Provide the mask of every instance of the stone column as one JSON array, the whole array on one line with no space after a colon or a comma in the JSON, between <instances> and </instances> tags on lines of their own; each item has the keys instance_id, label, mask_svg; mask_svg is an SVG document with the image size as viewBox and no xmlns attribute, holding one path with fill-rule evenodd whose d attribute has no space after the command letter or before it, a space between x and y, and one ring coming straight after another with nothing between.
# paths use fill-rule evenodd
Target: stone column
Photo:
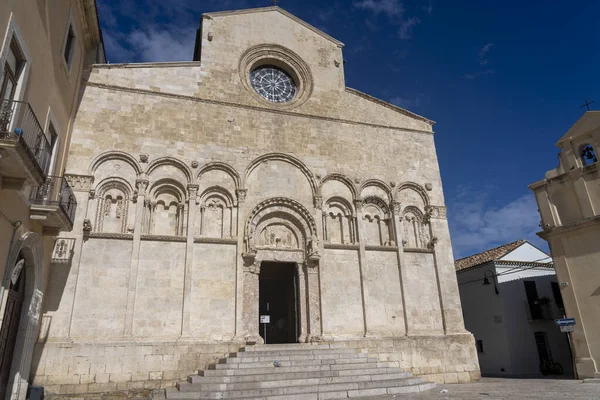
<instances>
[{"instance_id":1,"label":"stone column","mask_svg":"<svg viewBox=\"0 0 600 400\"><path fill-rule=\"evenodd\" d=\"M247 259L247 263L243 268L243 304L244 308L243 317L243 324L247 343L264 343L263 339L259 334L259 287L260 261L253 259Z\"/></svg>"},{"instance_id":2,"label":"stone column","mask_svg":"<svg viewBox=\"0 0 600 400\"><path fill-rule=\"evenodd\" d=\"M406 310L406 285L405 281L406 271L406 265L404 261L403 238L403 231L402 227L403 219L401 215L401 204L395 201L392 205L392 224L391 228L395 235L395 240L398 247L397 252L397 256L399 279L401 290L401 297L403 314L404 324L404 334L408 334L410 330L409 326L409 316Z\"/></svg>"},{"instance_id":3,"label":"stone column","mask_svg":"<svg viewBox=\"0 0 600 400\"><path fill-rule=\"evenodd\" d=\"M434 250L434 257L437 282L439 290L443 324L444 328L444 333L448 334L459 333L465 333L463 317L453 256L445 207L437 206L428 206L426 209L426 218L429 222L431 235L431 239L427 246L430 249Z\"/></svg>"},{"instance_id":4,"label":"stone column","mask_svg":"<svg viewBox=\"0 0 600 400\"><path fill-rule=\"evenodd\" d=\"M244 292L245 294L245 279L246 275L244 265L243 254L244 250L244 238L245 234L243 226L244 210L245 200L247 189L236 189L237 202L236 215L236 229L235 234L237 235L236 258L236 277L235 312L235 333L234 340L241 343L246 341L246 337L251 332L246 330L244 318L245 302ZM258 309L258 299L255 299L256 306ZM257 329L254 333L258 332ZM257 321L258 324L258 316Z\"/></svg>"},{"instance_id":5,"label":"stone column","mask_svg":"<svg viewBox=\"0 0 600 400\"><path fill-rule=\"evenodd\" d=\"M193 226L195 219L197 197L197 193L199 188L198 184L188 184L188 199L187 197L188 213L186 246L183 296L181 337L191 337L191 301L193 272L193 263L194 231Z\"/></svg>"},{"instance_id":6,"label":"stone column","mask_svg":"<svg viewBox=\"0 0 600 400\"><path fill-rule=\"evenodd\" d=\"M141 236L146 192L149 183L147 179L138 179L136 182L136 187L137 195L133 198L136 205L134 227L132 253L130 263L126 309L125 318L124 336L133 336L133 324L136 292L141 242Z\"/></svg>"},{"instance_id":7,"label":"stone column","mask_svg":"<svg viewBox=\"0 0 600 400\"><path fill-rule=\"evenodd\" d=\"M309 259L305 264L308 297L307 295L308 315L307 321L308 323L308 334L307 341L311 342L320 341L322 340L321 311L321 303L319 271L319 258Z\"/></svg>"},{"instance_id":8,"label":"stone column","mask_svg":"<svg viewBox=\"0 0 600 400\"><path fill-rule=\"evenodd\" d=\"M297 286L298 309L299 333L298 342L303 343L307 342L308 336L308 328L307 299L307 295L306 272L303 264L297 264L296 268L298 287Z\"/></svg>"},{"instance_id":9,"label":"stone column","mask_svg":"<svg viewBox=\"0 0 600 400\"><path fill-rule=\"evenodd\" d=\"M177 231L176 236L184 236L184 228L185 208L185 204L180 202L177 206L177 216L178 214L177 223Z\"/></svg>"},{"instance_id":10,"label":"stone column","mask_svg":"<svg viewBox=\"0 0 600 400\"><path fill-rule=\"evenodd\" d=\"M366 306L368 302L368 289L364 283L365 279L363 271L366 258L365 250L366 242L365 230L364 226L362 209L363 205L363 200L354 200L357 217L357 228L359 248L359 267L361 290L363 316L364 330L364 337L369 336L368 325L369 327L367 315Z\"/></svg>"}]
</instances>

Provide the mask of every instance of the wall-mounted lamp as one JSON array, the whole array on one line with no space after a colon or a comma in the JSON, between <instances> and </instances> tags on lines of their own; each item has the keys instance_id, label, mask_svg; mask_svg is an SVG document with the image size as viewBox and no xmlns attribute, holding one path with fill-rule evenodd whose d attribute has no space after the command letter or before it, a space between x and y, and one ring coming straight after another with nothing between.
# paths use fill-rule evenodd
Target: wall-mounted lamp
<instances>
[{"instance_id":1,"label":"wall-mounted lamp","mask_svg":"<svg viewBox=\"0 0 600 400\"><path fill-rule=\"evenodd\" d=\"M492 271L488 270L484 272L484 276L483 285L489 285L491 284L487 276L488 271L489 272L494 282L494 286L495 292L498 296L499 294L499 293L496 282L494 273Z\"/></svg>"}]
</instances>

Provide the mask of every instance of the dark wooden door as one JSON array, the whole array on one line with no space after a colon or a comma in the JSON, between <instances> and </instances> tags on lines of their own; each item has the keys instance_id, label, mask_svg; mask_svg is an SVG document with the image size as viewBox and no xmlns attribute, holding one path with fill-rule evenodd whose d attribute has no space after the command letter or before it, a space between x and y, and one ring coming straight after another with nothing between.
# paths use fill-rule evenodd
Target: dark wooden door
<instances>
[{"instance_id":1,"label":"dark wooden door","mask_svg":"<svg viewBox=\"0 0 600 400\"><path fill-rule=\"evenodd\" d=\"M25 268L23 268L15 285L11 284L8 294L6 307L2 324L0 331L0 400L4 400L8 382L10 377L10 372L20 320L23 303L25 287Z\"/></svg>"}]
</instances>

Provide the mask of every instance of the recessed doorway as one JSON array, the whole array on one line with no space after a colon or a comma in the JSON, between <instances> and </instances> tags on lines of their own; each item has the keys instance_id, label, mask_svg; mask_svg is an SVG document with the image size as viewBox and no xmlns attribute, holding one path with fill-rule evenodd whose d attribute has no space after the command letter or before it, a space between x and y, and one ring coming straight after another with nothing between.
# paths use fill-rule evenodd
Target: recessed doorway
<instances>
[{"instance_id":1,"label":"recessed doorway","mask_svg":"<svg viewBox=\"0 0 600 400\"><path fill-rule=\"evenodd\" d=\"M262 262L261 267L259 281L259 306L260 316L269 316L269 323L259 323L259 333L266 344L287 343L297 343L298 333L298 310L296 272L295 274L296 263Z\"/></svg>"}]
</instances>

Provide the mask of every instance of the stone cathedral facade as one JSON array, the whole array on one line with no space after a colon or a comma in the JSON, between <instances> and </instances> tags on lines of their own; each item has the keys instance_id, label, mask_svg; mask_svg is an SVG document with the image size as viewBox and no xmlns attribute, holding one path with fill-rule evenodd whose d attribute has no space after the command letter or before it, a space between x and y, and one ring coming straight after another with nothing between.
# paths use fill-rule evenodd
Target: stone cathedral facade
<instances>
[{"instance_id":1,"label":"stone cathedral facade","mask_svg":"<svg viewBox=\"0 0 600 400\"><path fill-rule=\"evenodd\" d=\"M464 382L480 377L473 337L464 328L431 121L345 86L341 43L277 7L203 14L193 62L96 65L90 72L73 132L66 173L79 203L73 231L62 235L56 242L33 367L34 382L57 394L165 387L240 347L255 343L335 342L368 349L385 361L398 361L405 370L437 382ZM268 314L270 323L259 322Z\"/></svg>"}]
</instances>

